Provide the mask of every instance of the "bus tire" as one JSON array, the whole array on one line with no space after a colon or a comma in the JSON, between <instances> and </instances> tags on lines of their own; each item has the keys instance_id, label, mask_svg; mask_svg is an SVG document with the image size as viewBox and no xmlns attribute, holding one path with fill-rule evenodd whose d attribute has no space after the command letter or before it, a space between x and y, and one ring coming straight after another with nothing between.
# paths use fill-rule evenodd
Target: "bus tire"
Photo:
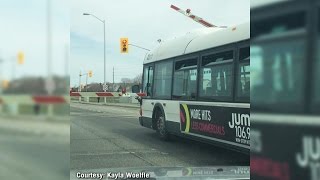
<instances>
[{"instance_id":1,"label":"bus tire","mask_svg":"<svg viewBox=\"0 0 320 180\"><path fill-rule=\"evenodd\" d=\"M169 134L167 130L166 125L165 117L162 111L158 109L155 113L156 126L156 130L158 135L161 140L165 140L165 141L169 140Z\"/></svg>"}]
</instances>

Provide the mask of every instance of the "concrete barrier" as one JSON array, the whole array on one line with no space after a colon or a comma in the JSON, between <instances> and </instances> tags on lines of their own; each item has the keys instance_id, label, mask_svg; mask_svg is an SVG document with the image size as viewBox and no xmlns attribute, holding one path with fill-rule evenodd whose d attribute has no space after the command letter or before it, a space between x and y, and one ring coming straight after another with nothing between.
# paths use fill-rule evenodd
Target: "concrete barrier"
<instances>
[{"instance_id":1,"label":"concrete barrier","mask_svg":"<svg viewBox=\"0 0 320 180\"><path fill-rule=\"evenodd\" d=\"M0 95L0 113L2 114L6 114L14 116L20 115L24 115L28 114L31 115L38 114L38 115L42 114L46 114L50 116L57 115L68 115L69 111L70 97L66 95L64 96L54 96L32 95Z\"/></svg>"},{"instance_id":2,"label":"concrete barrier","mask_svg":"<svg viewBox=\"0 0 320 180\"><path fill-rule=\"evenodd\" d=\"M72 101L85 102L94 102L94 103L99 101L99 103L131 103L135 104L138 103L138 100L134 99L138 96L145 96L145 94L143 93L127 93L123 94L120 92L70 92L70 96ZM99 99L100 97L100 101Z\"/></svg>"}]
</instances>

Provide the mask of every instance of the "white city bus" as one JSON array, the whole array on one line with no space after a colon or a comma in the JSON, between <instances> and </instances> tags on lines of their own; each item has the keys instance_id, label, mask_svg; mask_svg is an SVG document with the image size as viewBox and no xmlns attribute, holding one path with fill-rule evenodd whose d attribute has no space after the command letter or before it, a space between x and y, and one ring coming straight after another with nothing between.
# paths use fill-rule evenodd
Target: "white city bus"
<instances>
[{"instance_id":1,"label":"white city bus","mask_svg":"<svg viewBox=\"0 0 320 180\"><path fill-rule=\"evenodd\" d=\"M237 150L249 152L250 146L250 46L250 27L249 23L245 23L225 29L208 28L188 34L182 37L176 38L160 44L159 47L149 53L144 60L143 81L143 92L147 95L141 99L141 107L139 120L141 125L156 130L161 139L168 139L169 135L176 135L183 136L220 145Z\"/></svg>"}]
</instances>

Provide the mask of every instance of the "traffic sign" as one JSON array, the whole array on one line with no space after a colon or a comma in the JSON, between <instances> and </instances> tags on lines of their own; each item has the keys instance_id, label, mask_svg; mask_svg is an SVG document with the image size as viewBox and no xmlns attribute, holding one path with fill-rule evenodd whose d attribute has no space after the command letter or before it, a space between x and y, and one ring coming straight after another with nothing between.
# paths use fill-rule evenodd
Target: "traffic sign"
<instances>
[{"instance_id":1,"label":"traffic sign","mask_svg":"<svg viewBox=\"0 0 320 180\"><path fill-rule=\"evenodd\" d=\"M107 84L104 84L103 86L103 90L106 91L109 89Z\"/></svg>"},{"instance_id":2,"label":"traffic sign","mask_svg":"<svg viewBox=\"0 0 320 180\"><path fill-rule=\"evenodd\" d=\"M55 91L56 87L54 80L51 78L50 78L46 80L45 87L48 93L51 94Z\"/></svg>"}]
</instances>

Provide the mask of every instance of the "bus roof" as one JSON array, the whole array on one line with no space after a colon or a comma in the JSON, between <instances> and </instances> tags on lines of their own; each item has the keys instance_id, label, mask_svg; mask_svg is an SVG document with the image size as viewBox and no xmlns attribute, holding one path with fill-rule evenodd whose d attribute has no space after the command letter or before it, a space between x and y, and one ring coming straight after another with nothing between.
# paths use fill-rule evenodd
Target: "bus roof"
<instances>
[{"instance_id":1,"label":"bus roof","mask_svg":"<svg viewBox=\"0 0 320 180\"><path fill-rule=\"evenodd\" d=\"M289 0L255 0L250 2L250 7L251 9L258 8L266 6L275 4L285 2L291 1Z\"/></svg>"},{"instance_id":2,"label":"bus roof","mask_svg":"<svg viewBox=\"0 0 320 180\"><path fill-rule=\"evenodd\" d=\"M222 29L214 28L204 28L200 30L188 33L184 36L173 39L162 43L156 48L148 53L144 60L144 64L166 59L203 50L228 44L245 40L250 38L250 26L249 22L241 24Z\"/></svg>"}]
</instances>

